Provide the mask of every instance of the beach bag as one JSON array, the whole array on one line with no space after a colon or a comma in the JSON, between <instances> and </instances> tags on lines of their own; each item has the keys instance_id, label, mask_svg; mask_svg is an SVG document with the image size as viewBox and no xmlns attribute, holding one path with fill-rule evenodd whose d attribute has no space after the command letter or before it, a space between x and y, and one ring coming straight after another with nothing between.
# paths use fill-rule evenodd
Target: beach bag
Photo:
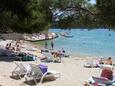
<instances>
[{"instance_id":1,"label":"beach bag","mask_svg":"<svg viewBox=\"0 0 115 86\"><path fill-rule=\"evenodd\" d=\"M43 74L47 72L48 68L46 64L39 64L39 67Z\"/></svg>"},{"instance_id":2,"label":"beach bag","mask_svg":"<svg viewBox=\"0 0 115 86\"><path fill-rule=\"evenodd\" d=\"M34 61L34 60L33 56L29 55L27 57L27 61Z\"/></svg>"},{"instance_id":3,"label":"beach bag","mask_svg":"<svg viewBox=\"0 0 115 86\"><path fill-rule=\"evenodd\" d=\"M30 55L23 55L21 59L23 61L34 61L35 60L34 56Z\"/></svg>"},{"instance_id":4,"label":"beach bag","mask_svg":"<svg viewBox=\"0 0 115 86\"><path fill-rule=\"evenodd\" d=\"M23 61L27 61L27 59L28 61L27 56L24 56L20 59Z\"/></svg>"},{"instance_id":5,"label":"beach bag","mask_svg":"<svg viewBox=\"0 0 115 86\"><path fill-rule=\"evenodd\" d=\"M113 72L110 68L106 67L104 68L103 68L101 73L101 77L104 77L110 80L114 79L113 78Z\"/></svg>"}]
</instances>

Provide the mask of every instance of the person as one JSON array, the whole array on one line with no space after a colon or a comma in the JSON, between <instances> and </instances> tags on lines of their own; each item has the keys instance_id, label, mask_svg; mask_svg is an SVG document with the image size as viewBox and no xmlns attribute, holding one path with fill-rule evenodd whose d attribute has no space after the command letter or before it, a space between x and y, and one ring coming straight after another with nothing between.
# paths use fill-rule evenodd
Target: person
<instances>
[{"instance_id":1,"label":"person","mask_svg":"<svg viewBox=\"0 0 115 86\"><path fill-rule=\"evenodd\" d=\"M16 51L20 51L20 46L18 44L16 47Z\"/></svg>"},{"instance_id":2,"label":"person","mask_svg":"<svg viewBox=\"0 0 115 86\"><path fill-rule=\"evenodd\" d=\"M104 64L103 57L101 57L99 61L99 64Z\"/></svg>"},{"instance_id":3,"label":"person","mask_svg":"<svg viewBox=\"0 0 115 86\"><path fill-rule=\"evenodd\" d=\"M53 51L54 46L54 42L52 40L51 43L51 47Z\"/></svg>"},{"instance_id":4,"label":"person","mask_svg":"<svg viewBox=\"0 0 115 86\"><path fill-rule=\"evenodd\" d=\"M21 41L20 40L16 40L16 45L22 44L21 43Z\"/></svg>"},{"instance_id":5,"label":"person","mask_svg":"<svg viewBox=\"0 0 115 86\"><path fill-rule=\"evenodd\" d=\"M111 57L109 57L106 62L106 64L111 65L112 65L112 61Z\"/></svg>"},{"instance_id":6,"label":"person","mask_svg":"<svg viewBox=\"0 0 115 86\"><path fill-rule=\"evenodd\" d=\"M7 50L13 49L11 47L11 43L7 43L5 47Z\"/></svg>"},{"instance_id":7,"label":"person","mask_svg":"<svg viewBox=\"0 0 115 86\"><path fill-rule=\"evenodd\" d=\"M47 41L45 41L45 49L47 49L48 45L47 46Z\"/></svg>"},{"instance_id":8,"label":"person","mask_svg":"<svg viewBox=\"0 0 115 86\"><path fill-rule=\"evenodd\" d=\"M85 81L83 85L84 86L89 86L88 82Z\"/></svg>"},{"instance_id":9,"label":"person","mask_svg":"<svg viewBox=\"0 0 115 86\"><path fill-rule=\"evenodd\" d=\"M62 52L64 55L65 51L62 47Z\"/></svg>"},{"instance_id":10,"label":"person","mask_svg":"<svg viewBox=\"0 0 115 86\"><path fill-rule=\"evenodd\" d=\"M59 57L62 57L63 54L62 53L59 49L58 51Z\"/></svg>"},{"instance_id":11,"label":"person","mask_svg":"<svg viewBox=\"0 0 115 86\"><path fill-rule=\"evenodd\" d=\"M62 53L63 57L69 57L69 54L68 56L63 48L62 49Z\"/></svg>"},{"instance_id":12,"label":"person","mask_svg":"<svg viewBox=\"0 0 115 86\"><path fill-rule=\"evenodd\" d=\"M13 47L12 46L11 42L10 44L9 42L9 48Z\"/></svg>"},{"instance_id":13,"label":"person","mask_svg":"<svg viewBox=\"0 0 115 86\"><path fill-rule=\"evenodd\" d=\"M12 47L11 50L13 52L15 52L15 47Z\"/></svg>"},{"instance_id":14,"label":"person","mask_svg":"<svg viewBox=\"0 0 115 86\"><path fill-rule=\"evenodd\" d=\"M5 47L8 51L9 49L9 44L7 43Z\"/></svg>"},{"instance_id":15,"label":"person","mask_svg":"<svg viewBox=\"0 0 115 86\"><path fill-rule=\"evenodd\" d=\"M61 58L59 53L57 52L53 52L53 54L52 54L54 58L54 62L59 62L60 63L61 62Z\"/></svg>"}]
</instances>

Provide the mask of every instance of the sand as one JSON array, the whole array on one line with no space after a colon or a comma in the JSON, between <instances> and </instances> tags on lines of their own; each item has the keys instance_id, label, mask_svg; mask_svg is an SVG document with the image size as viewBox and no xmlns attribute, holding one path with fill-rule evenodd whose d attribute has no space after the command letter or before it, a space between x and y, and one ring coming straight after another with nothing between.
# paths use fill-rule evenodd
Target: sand
<instances>
[{"instance_id":1,"label":"sand","mask_svg":"<svg viewBox=\"0 0 115 86\"><path fill-rule=\"evenodd\" d=\"M63 58L62 61L62 63L46 63L48 66L48 70L53 70L57 71L61 73L61 77L54 81L49 81L42 84L41 86L83 86L84 81L85 81L93 75L95 76L99 76L100 74L101 69L95 68L84 68L83 65L85 61L86 60L81 59L77 59L77 60L74 58ZM26 80L23 77L21 80L17 80L13 78L11 78L12 73L11 73L15 67L16 66L12 60L11 62L5 61L0 61L0 85L5 86L31 86L23 82ZM30 63L28 62L21 62L24 64ZM36 63L39 64L39 63L40 62ZM31 62L34 63L36 62Z\"/></svg>"},{"instance_id":2,"label":"sand","mask_svg":"<svg viewBox=\"0 0 115 86\"><path fill-rule=\"evenodd\" d=\"M46 63L48 66L48 70L53 70L57 71L61 73L61 77L57 79L54 81L50 81L42 83L43 84L39 86L83 86L84 81L88 80L91 76L100 76L101 69L97 68L84 68L83 65L86 61L87 59L84 57L76 56L72 56L68 58L62 58L62 62L60 63ZM29 84L28 84L24 82L25 80L23 77L21 80L17 80L13 78L11 78L12 74L12 72L16 66L14 62L15 61L11 61L7 60L7 61L3 59L4 60L0 60L0 86L34 86ZM36 64L40 64L40 62L33 62L35 61L31 62L32 63ZM31 63L29 62L22 62L20 63L26 64ZM18 61L16 62L21 62L19 61Z\"/></svg>"}]
</instances>

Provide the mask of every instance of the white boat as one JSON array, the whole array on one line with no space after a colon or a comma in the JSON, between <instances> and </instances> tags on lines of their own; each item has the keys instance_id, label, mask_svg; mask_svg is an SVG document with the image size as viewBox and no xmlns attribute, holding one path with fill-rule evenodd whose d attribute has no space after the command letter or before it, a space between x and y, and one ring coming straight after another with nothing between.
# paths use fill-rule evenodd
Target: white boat
<instances>
[{"instance_id":1,"label":"white boat","mask_svg":"<svg viewBox=\"0 0 115 86\"><path fill-rule=\"evenodd\" d=\"M66 37L71 38L75 36L71 35L67 32L63 32L61 33L60 34L60 35Z\"/></svg>"}]
</instances>

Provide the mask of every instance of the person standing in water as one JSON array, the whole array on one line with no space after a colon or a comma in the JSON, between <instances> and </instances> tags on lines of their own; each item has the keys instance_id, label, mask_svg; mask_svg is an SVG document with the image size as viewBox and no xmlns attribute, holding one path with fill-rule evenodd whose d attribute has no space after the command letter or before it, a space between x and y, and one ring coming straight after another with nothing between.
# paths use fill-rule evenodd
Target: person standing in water
<instances>
[{"instance_id":1,"label":"person standing in water","mask_svg":"<svg viewBox=\"0 0 115 86\"><path fill-rule=\"evenodd\" d=\"M48 47L47 41L45 41L45 49L49 48Z\"/></svg>"},{"instance_id":2,"label":"person standing in water","mask_svg":"<svg viewBox=\"0 0 115 86\"><path fill-rule=\"evenodd\" d=\"M54 42L52 40L51 43L51 47L53 51L54 46Z\"/></svg>"}]
</instances>

